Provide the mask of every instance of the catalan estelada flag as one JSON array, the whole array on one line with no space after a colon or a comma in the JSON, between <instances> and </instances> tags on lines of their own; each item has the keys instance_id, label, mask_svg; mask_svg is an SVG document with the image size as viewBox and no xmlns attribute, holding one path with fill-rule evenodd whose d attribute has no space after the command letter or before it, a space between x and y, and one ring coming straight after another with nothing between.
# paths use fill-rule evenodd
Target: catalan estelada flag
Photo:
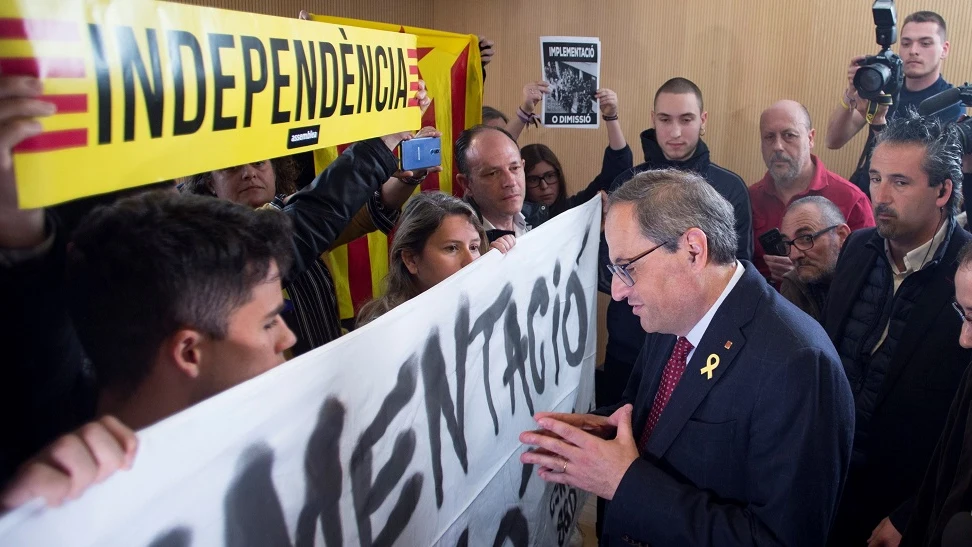
<instances>
[{"instance_id":1,"label":"catalan estelada flag","mask_svg":"<svg viewBox=\"0 0 972 547\"><path fill-rule=\"evenodd\" d=\"M463 130L481 122L482 115L483 78L477 36L344 18L310 15L311 20L346 26L351 26L412 34L417 37L418 76L426 82L427 90L432 102L422 119L422 126L435 126L442 134L442 172L429 175L421 186L423 191L441 191L461 196L462 188L455 181L453 165L453 142ZM382 232L374 232L332 252L331 258L340 315L343 320L352 318L361 304L379 295L382 289L381 282L388 270L388 239ZM342 147L331 147L315 151L315 168L319 172L337 156Z\"/></svg>"}]
</instances>

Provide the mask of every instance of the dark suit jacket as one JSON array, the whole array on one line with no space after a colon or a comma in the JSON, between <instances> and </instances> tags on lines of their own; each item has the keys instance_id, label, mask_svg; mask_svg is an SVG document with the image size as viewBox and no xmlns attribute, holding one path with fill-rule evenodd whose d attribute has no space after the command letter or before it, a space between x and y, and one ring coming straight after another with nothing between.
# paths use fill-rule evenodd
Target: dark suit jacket
<instances>
[{"instance_id":1,"label":"dark suit jacket","mask_svg":"<svg viewBox=\"0 0 972 547\"><path fill-rule=\"evenodd\" d=\"M852 464L834 531L833 545L866 539L870 531L885 517L890 516L899 532L903 532L910 514L910 503L901 504L915 496L945 423L949 407L972 354L957 343L962 323L951 306L955 292L954 281L958 253L964 244L972 239L969 233L956 226L947 240L944 251L936 254L937 263L911 275L922 282L923 289L907 320L902 338L898 342L874 406L865 441L860 448L864 455L864 461ZM883 252L883 241L873 228L854 232L847 240L840 256L822 322L836 345L841 343L851 308L859 296L874 263ZM914 281L910 276L905 282Z\"/></svg>"},{"instance_id":2,"label":"dark suit jacket","mask_svg":"<svg viewBox=\"0 0 972 547\"><path fill-rule=\"evenodd\" d=\"M751 264L745 261L746 272L715 314L647 444L647 449L628 469L606 509L601 545L713 546L754 545L821 546L826 539L849 462L854 424L853 400L835 349L820 325L773 290ZM676 341L672 335L649 334L620 404L634 404L633 427L636 440L643 430L664 368ZM720 358L710 380L701 370L713 354ZM596 410L600 414L612 413L617 407Z\"/></svg>"}]
</instances>

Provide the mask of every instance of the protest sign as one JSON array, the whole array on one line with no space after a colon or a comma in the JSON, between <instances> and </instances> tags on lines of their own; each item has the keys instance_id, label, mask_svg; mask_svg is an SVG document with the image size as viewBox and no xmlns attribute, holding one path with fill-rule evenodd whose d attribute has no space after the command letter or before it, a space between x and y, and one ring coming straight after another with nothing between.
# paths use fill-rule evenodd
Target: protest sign
<instances>
[{"instance_id":1,"label":"protest sign","mask_svg":"<svg viewBox=\"0 0 972 547\"><path fill-rule=\"evenodd\" d=\"M0 544L5 546L40 545L210 546L469 545L566 545L585 497L582 491L541 481L533 467L520 463L520 432L537 427L531 415L542 410L586 412L592 408L595 349L595 296L600 205L598 198L562 214L522 238L507 256L493 251L435 287L358 330L140 432L134 469L120 472L59 509L17 511L0 520Z\"/></svg>"},{"instance_id":2,"label":"protest sign","mask_svg":"<svg viewBox=\"0 0 972 547\"><path fill-rule=\"evenodd\" d=\"M550 85L550 93L545 96L542 102L541 118L544 125L550 127L599 128L598 105L594 95L599 87L601 45L598 38L545 36L541 38L541 60L544 78Z\"/></svg>"},{"instance_id":3,"label":"protest sign","mask_svg":"<svg viewBox=\"0 0 972 547\"><path fill-rule=\"evenodd\" d=\"M41 77L45 99L57 105L58 114L42 120L44 132L21 143L14 151L20 207L30 208L187 175L419 127L421 114L414 97L418 86L417 43L412 35L155 1L87 0L74 2L13 0L0 4L0 74Z\"/></svg>"}]
</instances>

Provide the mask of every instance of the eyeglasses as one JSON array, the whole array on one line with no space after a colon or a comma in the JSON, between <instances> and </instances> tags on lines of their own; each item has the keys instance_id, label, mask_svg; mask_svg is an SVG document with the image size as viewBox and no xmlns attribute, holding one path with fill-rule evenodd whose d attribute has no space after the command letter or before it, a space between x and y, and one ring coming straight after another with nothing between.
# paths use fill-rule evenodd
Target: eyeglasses
<instances>
[{"instance_id":1,"label":"eyeglasses","mask_svg":"<svg viewBox=\"0 0 972 547\"><path fill-rule=\"evenodd\" d=\"M528 176L525 179L527 187L536 188L540 186L542 181L548 186L552 186L560 181L556 171L548 171L539 176L534 175Z\"/></svg>"},{"instance_id":2,"label":"eyeglasses","mask_svg":"<svg viewBox=\"0 0 972 547\"><path fill-rule=\"evenodd\" d=\"M828 232L833 230L840 225L834 225L812 234L800 236L788 241L783 242L786 247L787 254L789 254L790 246L796 247L798 250L807 251L813 248L815 239Z\"/></svg>"},{"instance_id":3,"label":"eyeglasses","mask_svg":"<svg viewBox=\"0 0 972 547\"><path fill-rule=\"evenodd\" d=\"M972 317L968 316L961 305L957 302L953 301L952 306L958 314L964 323L972 323Z\"/></svg>"},{"instance_id":4,"label":"eyeglasses","mask_svg":"<svg viewBox=\"0 0 972 547\"><path fill-rule=\"evenodd\" d=\"M605 265L610 272L614 275L617 275L626 286L631 287L636 283L627 269L635 262L646 256L666 244L667 243L662 243L640 254L624 263L610 263Z\"/></svg>"}]
</instances>

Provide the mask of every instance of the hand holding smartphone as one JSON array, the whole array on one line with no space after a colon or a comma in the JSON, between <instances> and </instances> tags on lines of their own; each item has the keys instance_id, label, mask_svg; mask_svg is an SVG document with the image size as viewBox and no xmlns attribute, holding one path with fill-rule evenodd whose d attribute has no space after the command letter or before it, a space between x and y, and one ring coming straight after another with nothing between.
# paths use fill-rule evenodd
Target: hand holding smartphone
<instances>
[{"instance_id":1,"label":"hand holding smartphone","mask_svg":"<svg viewBox=\"0 0 972 547\"><path fill-rule=\"evenodd\" d=\"M413 171L423 169L427 169L441 165L441 137L417 137L400 142L398 150L399 154L399 166L401 171Z\"/></svg>"}]
</instances>

